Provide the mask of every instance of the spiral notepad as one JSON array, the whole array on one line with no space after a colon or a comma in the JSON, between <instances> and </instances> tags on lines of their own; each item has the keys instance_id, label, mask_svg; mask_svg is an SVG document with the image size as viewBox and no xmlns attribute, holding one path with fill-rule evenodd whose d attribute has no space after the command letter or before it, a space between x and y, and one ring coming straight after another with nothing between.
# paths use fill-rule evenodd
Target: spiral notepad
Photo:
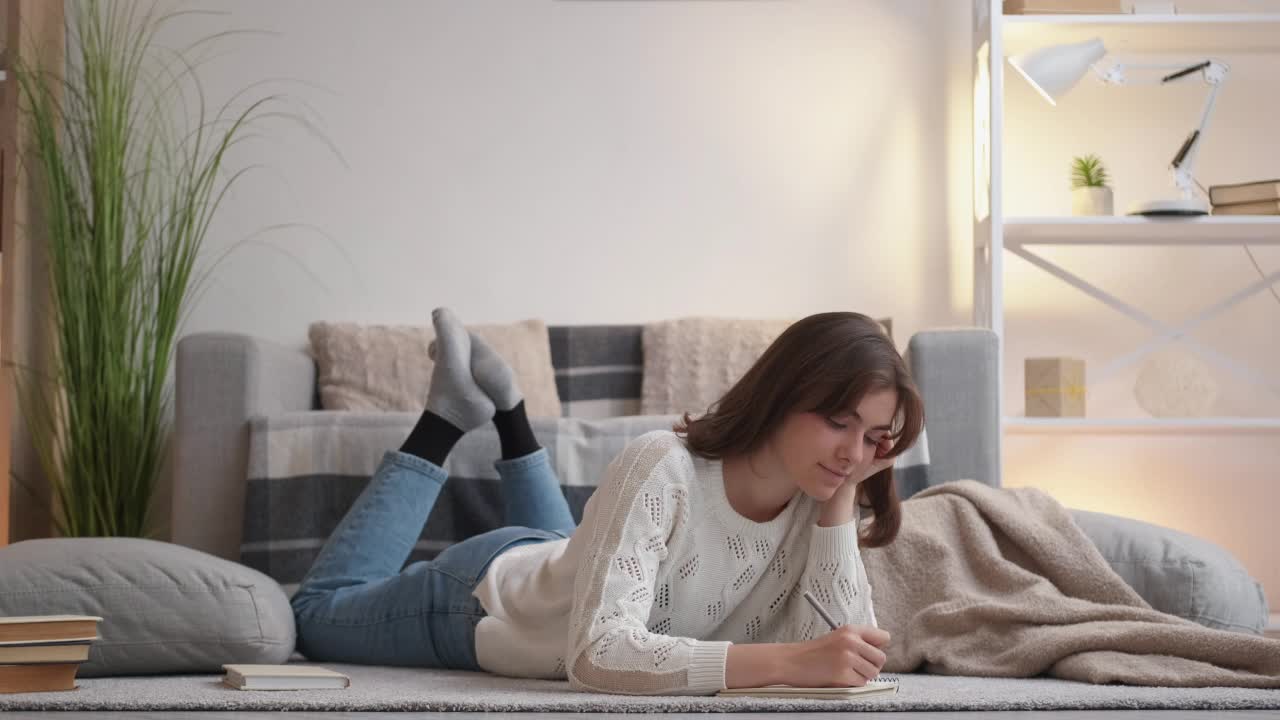
<instances>
[{"instance_id":1,"label":"spiral notepad","mask_svg":"<svg viewBox=\"0 0 1280 720\"><path fill-rule=\"evenodd\" d=\"M888 676L880 676L859 687L800 687L784 685L774 685L757 687L728 689L719 691L717 696L736 697L765 697L835 699L895 694L898 690L898 681L896 677Z\"/></svg>"}]
</instances>

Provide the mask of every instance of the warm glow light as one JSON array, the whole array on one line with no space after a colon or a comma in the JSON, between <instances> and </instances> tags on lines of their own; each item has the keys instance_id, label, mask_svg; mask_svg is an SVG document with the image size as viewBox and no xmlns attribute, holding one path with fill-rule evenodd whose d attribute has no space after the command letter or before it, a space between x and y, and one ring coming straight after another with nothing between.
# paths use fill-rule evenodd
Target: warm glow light
<instances>
[{"instance_id":1,"label":"warm glow light","mask_svg":"<svg viewBox=\"0 0 1280 720\"><path fill-rule=\"evenodd\" d=\"M1097 438L1077 437L1005 436L1005 470L1002 485L1009 488L1030 487L1046 492L1065 507L1122 516L1165 526L1175 525L1182 513L1177 500L1166 494L1151 494L1149 478L1162 471L1157 464L1144 459L1141 454L1117 452L1113 449L1084 449L1088 442Z\"/></svg>"},{"instance_id":2,"label":"warm glow light","mask_svg":"<svg viewBox=\"0 0 1280 720\"><path fill-rule=\"evenodd\" d=\"M980 223L988 218L990 213L991 143L991 79L989 65L989 46L985 41L977 51L977 64L973 89L974 173L974 220Z\"/></svg>"}]
</instances>

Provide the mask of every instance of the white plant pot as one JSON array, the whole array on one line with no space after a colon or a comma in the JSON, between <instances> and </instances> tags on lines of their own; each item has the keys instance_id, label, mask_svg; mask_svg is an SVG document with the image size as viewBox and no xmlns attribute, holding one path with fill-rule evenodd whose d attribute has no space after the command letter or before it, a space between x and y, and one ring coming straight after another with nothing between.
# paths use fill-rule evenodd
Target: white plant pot
<instances>
[{"instance_id":1,"label":"white plant pot","mask_svg":"<svg viewBox=\"0 0 1280 720\"><path fill-rule=\"evenodd\" d=\"M1113 196L1112 189L1108 187L1081 187L1072 189L1072 215L1077 216L1106 216L1113 215Z\"/></svg>"}]
</instances>

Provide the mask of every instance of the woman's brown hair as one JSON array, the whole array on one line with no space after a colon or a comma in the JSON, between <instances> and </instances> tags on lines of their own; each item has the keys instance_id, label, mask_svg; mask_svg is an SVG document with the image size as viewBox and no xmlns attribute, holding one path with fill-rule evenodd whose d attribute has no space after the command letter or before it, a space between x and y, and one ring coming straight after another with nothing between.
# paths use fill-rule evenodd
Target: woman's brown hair
<instances>
[{"instance_id":1,"label":"woman's brown hair","mask_svg":"<svg viewBox=\"0 0 1280 720\"><path fill-rule=\"evenodd\" d=\"M812 315L792 324L775 340L736 384L701 416L694 418L687 412L674 428L684 438L691 453L712 460L754 452L765 444L790 412L798 411L832 416L856 407L868 392L889 389L896 390L897 400L889 457L903 453L916 442L924 426L923 402L904 361L879 323L862 313L832 312ZM873 521L859 540L865 547L879 547L893 542L901 523L901 509L894 482L892 467L867 479L858 487L857 502L873 511Z\"/></svg>"}]
</instances>

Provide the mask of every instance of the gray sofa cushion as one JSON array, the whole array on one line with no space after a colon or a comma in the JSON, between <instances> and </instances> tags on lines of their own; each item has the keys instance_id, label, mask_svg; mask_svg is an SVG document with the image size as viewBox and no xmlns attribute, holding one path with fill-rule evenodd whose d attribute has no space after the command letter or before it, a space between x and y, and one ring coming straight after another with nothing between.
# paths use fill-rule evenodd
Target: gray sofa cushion
<instances>
[{"instance_id":1,"label":"gray sofa cushion","mask_svg":"<svg viewBox=\"0 0 1280 720\"><path fill-rule=\"evenodd\" d=\"M294 649L295 625L288 599L277 583L253 569L182 546L136 538L56 538L20 542L0 550L0 615L83 614L104 617L87 663L80 668L79 676L191 672L219 672L223 663L284 663Z\"/></svg>"},{"instance_id":2,"label":"gray sofa cushion","mask_svg":"<svg viewBox=\"0 0 1280 720\"><path fill-rule=\"evenodd\" d=\"M1212 543L1184 533L1131 519L1080 510L1072 510L1073 518L1094 543L1113 569L1155 609L1213 628L1261 634L1268 621L1268 607L1263 589L1230 553Z\"/></svg>"}]
</instances>

